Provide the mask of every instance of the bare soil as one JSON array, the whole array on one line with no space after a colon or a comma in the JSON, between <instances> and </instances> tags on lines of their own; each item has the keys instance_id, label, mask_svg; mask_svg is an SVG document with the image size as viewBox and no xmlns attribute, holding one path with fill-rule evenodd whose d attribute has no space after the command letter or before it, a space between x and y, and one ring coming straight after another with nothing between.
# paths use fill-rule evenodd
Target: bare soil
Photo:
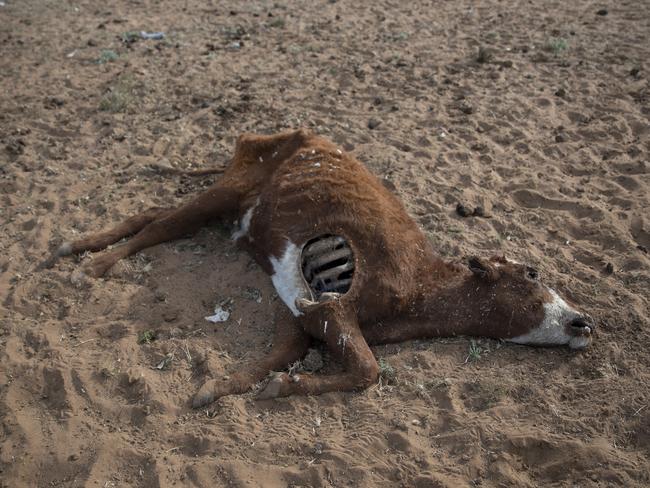
<instances>
[{"instance_id":1,"label":"bare soil","mask_svg":"<svg viewBox=\"0 0 650 488\"><path fill-rule=\"evenodd\" d=\"M648 486L650 482L650 123L650 3L643 1L459 1L433 2L349 1L205 2L196 0L91 2L2 0L0 20L0 487L160 487L175 486L429 487ZM151 165L201 169L225 163L240 132L268 133L303 126L329 137L363 161L399 195L440 253L450 259L499 253L537 267L547 282L595 316L599 325L595 344L585 352L531 348L464 338L418 341L373 349L396 372L393 380L361 392L256 402L253 393L224 399L205 410L191 411L187 401L207 377L228 375L242 360L264 353L280 303L266 275L232 244L224 227L210 227L192 238L154 247L118 265L106 279L81 279L75 272L91 255L43 264L61 241L104 228L150 206L175 206L211 183L211 179L161 175ZM214 325L204 320L223 299L232 299L230 321ZM456 204L482 208L485 215L461 217ZM164 31L163 40L141 40L140 31ZM324 372L338 367L324 354Z\"/></svg>"}]
</instances>

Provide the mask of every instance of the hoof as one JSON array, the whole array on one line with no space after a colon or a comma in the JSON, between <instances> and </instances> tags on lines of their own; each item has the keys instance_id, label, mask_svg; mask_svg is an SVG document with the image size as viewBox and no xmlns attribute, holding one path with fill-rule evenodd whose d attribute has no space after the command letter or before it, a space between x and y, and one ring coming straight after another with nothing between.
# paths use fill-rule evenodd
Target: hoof
<instances>
[{"instance_id":1,"label":"hoof","mask_svg":"<svg viewBox=\"0 0 650 488\"><path fill-rule=\"evenodd\" d=\"M89 265L85 267L83 273L89 277L96 278L100 278L105 274L108 269L109 268L103 269L102 267L92 266L94 265Z\"/></svg>"},{"instance_id":2,"label":"hoof","mask_svg":"<svg viewBox=\"0 0 650 488\"><path fill-rule=\"evenodd\" d=\"M214 389L215 381L211 380L203 384L192 400L192 408L197 409L209 404L215 401L215 396Z\"/></svg>"},{"instance_id":3,"label":"hoof","mask_svg":"<svg viewBox=\"0 0 650 488\"><path fill-rule=\"evenodd\" d=\"M94 278L100 278L106 274L113 266L113 265L118 261L109 255L107 256L100 256L92 258L92 261L85 266L84 265L84 270L87 275Z\"/></svg>"},{"instance_id":4,"label":"hoof","mask_svg":"<svg viewBox=\"0 0 650 488\"><path fill-rule=\"evenodd\" d=\"M309 311L322 304L332 301L340 299L341 295L340 293L332 292L323 292L320 296L317 302L304 298L297 298L295 301L295 306L299 311L304 313Z\"/></svg>"},{"instance_id":5,"label":"hoof","mask_svg":"<svg viewBox=\"0 0 650 488\"><path fill-rule=\"evenodd\" d=\"M324 303L330 301L339 299L341 297L341 293L335 292L323 292L319 298L319 303Z\"/></svg>"},{"instance_id":6,"label":"hoof","mask_svg":"<svg viewBox=\"0 0 650 488\"><path fill-rule=\"evenodd\" d=\"M303 298L297 298L295 301L295 305L298 310L303 313L310 311L312 309L318 305L318 302L315 302L311 300Z\"/></svg>"},{"instance_id":7,"label":"hoof","mask_svg":"<svg viewBox=\"0 0 650 488\"><path fill-rule=\"evenodd\" d=\"M68 256L72 254L72 244L69 242L64 242L58 249L56 253L58 257Z\"/></svg>"},{"instance_id":8,"label":"hoof","mask_svg":"<svg viewBox=\"0 0 650 488\"><path fill-rule=\"evenodd\" d=\"M256 399L261 400L271 399L276 398L280 395L283 386L285 382L286 374L284 373L272 372L270 379L264 389L257 394Z\"/></svg>"}]
</instances>

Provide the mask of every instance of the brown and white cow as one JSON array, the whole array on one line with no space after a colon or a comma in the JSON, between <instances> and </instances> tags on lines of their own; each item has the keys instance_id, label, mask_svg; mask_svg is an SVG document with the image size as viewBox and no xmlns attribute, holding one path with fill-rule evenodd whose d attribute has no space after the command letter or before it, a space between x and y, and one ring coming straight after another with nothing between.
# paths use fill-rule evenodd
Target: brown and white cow
<instances>
[{"instance_id":1,"label":"brown and white cow","mask_svg":"<svg viewBox=\"0 0 650 488\"><path fill-rule=\"evenodd\" d=\"M155 208L131 218L114 229L60 246L59 255L101 250L127 236L133 236L124 243L93 257L85 272L99 278L119 260L148 247L187 235L215 218L240 223L233 236L270 276L277 292L291 313L277 323L272 349L267 356L255 359L225 380L211 380L205 383L193 400L195 408L225 395L245 392L268 375L303 357L313 338L325 342L331 353L343 363L344 372L331 375L275 374L260 394L262 398L364 388L378 380L379 367L368 345L424 338L461 335L490 337L529 345L566 345L575 349L585 348L591 341L595 322L562 299L555 291L542 284L535 269L499 257L469 259L468 266L447 262L438 257L399 200L357 160L327 140L302 129L270 136L242 135L237 141L234 157L217 183L182 207L171 209Z\"/></svg>"}]
</instances>

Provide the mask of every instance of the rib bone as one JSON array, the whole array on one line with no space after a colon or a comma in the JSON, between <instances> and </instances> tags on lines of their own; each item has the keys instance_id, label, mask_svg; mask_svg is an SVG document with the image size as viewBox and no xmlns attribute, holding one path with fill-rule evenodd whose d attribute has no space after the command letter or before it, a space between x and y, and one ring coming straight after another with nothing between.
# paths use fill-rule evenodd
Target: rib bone
<instances>
[{"instance_id":1,"label":"rib bone","mask_svg":"<svg viewBox=\"0 0 650 488\"><path fill-rule=\"evenodd\" d=\"M310 280L312 276L313 271L325 265L330 262L334 262L340 259L345 258L349 258L351 255L351 250L346 247L340 249L334 250L325 254L321 256L316 257L312 260L308 258L307 263L304 269L304 274L307 279Z\"/></svg>"},{"instance_id":2,"label":"rib bone","mask_svg":"<svg viewBox=\"0 0 650 488\"><path fill-rule=\"evenodd\" d=\"M303 252L303 259L307 261L315 255L319 255L327 251L334 250L338 246L345 243L344 237L339 236L331 236L318 241L311 244L306 247Z\"/></svg>"},{"instance_id":3,"label":"rib bone","mask_svg":"<svg viewBox=\"0 0 650 488\"><path fill-rule=\"evenodd\" d=\"M349 261L341 265L323 271L314 276L312 282L320 280L324 285L325 280L331 280L337 278L341 274L351 270L354 268L354 262Z\"/></svg>"}]
</instances>

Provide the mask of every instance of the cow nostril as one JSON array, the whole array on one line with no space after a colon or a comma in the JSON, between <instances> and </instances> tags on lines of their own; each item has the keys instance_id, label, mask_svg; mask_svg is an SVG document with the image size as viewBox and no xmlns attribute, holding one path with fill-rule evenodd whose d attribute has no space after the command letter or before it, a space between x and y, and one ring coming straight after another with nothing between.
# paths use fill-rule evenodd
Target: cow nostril
<instances>
[{"instance_id":1,"label":"cow nostril","mask_svg":"<svg viewBox=\"0 0 650 488\"><path fill-rule=\"evenodd\" d=\"M582 329L589 328L592 333L596 327L592 318L587 316L582 316L574 319L570 322L570 326L578 329Z\"/></svg>"}]
</instances>

